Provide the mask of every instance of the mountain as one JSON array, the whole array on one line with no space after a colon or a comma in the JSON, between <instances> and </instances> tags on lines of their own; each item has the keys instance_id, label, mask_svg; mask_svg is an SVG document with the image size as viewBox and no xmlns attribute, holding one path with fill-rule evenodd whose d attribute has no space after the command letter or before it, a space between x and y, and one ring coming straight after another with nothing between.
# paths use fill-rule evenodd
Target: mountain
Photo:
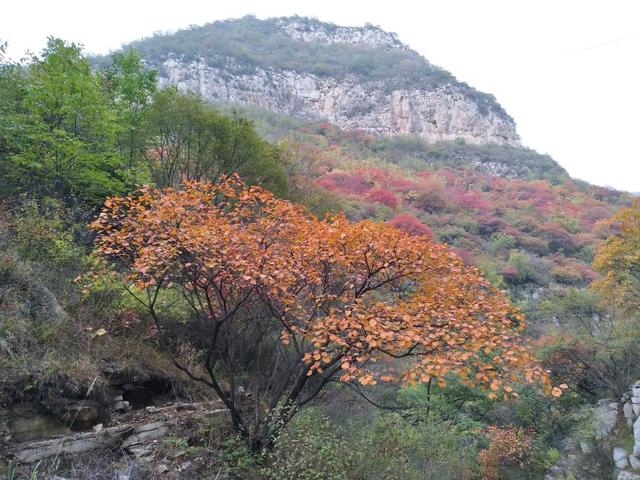
<instances>
[{"instance_id":1,"label":"mountain","mask_svg":"<svg viewBox=\"0 0 640 480\"><path fill-rule=\"evenodd\" d=\"M141 40L128 45L138 50L149 65L157 69L160 85L173 84L199 93L213 103L239 103L253 105L288 115L324 119L345 130L360 130L377 135L398 135L415 134L431 142L461 139L468 143L479 144L492 143L519 146L520 142L514 122L492 95L480 92L461 82L448 72L434 65L398 40L397 36L374 26L342 27L312 19L293 17L259 20L253 16L219 22Z\"/></svg>"},{"instance_id":2,"label":"mountain","mask_svg":"<svg viewBox=\"0 0 640 480\"><path fill-rule=\"evenodd\" d=\"M374 26L342 27L308 18L292 17L263 20L246 17L234 20L226 20L134 42L125 48L135 48L150 67L157 69L159 83L197 92L224 110L252 119L265 139L286 144L304 182L300 199L318 213L330 210L345 212L350 219L372 218L387 221L414 233L425 233L451 246L465 261L479 266L495 284L510 291L514 299L527 301L529 318L538 316L536 305L542 297L572 286L583 287L596 277L590 265L594 247L608 232L596 225L631 200L629 195L573 180L555 160L521 146L514 121L490 94L481 93L430 62L401 42L396 35Z\"/></svg>"}]
</instances>

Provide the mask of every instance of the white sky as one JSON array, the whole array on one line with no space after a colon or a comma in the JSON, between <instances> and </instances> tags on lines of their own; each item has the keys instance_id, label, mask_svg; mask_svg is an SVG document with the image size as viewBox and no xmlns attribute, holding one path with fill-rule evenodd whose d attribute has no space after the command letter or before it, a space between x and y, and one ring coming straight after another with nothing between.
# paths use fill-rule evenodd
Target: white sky
<instances>
[{"instance_id":1,"label":"white sky","mask_svg":"<svg viewBox=\"0 0 640 480\"><path fill-rule=\"evenodd\" d=\"M254 14L260 18L298 14L344 25L361 25L368 22L397 33L401 40L430 60L480 90L492 93L515 120L525 145L553 156L574 176L596 183L640 192L638 133L640 110L640 2L633 0L398 0L391 1L363 0L238 0L231 1L159 0L74 1L70 0L0 0L0 39L9 42L10 54L17 58L26 50L39 52L49 34L84 44L89 53L106 53L129 41L160 31L170 31L215 20Z\"/></svg>"}]
</instances>

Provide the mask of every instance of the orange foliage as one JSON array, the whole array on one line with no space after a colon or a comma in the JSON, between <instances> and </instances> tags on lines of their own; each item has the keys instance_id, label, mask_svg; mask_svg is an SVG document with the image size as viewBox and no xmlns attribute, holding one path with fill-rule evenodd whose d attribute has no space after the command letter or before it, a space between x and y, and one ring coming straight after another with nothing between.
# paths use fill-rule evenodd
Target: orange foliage
<instances>
[{"instance_id":1,"label":"orange foliage","mask_svg":"<svg viewBox=\"0 0 640 480\"><path fill-rule=\"evenodd\" d=\"M487 388L494 399L499 391L510 392L509 382L540 382L549 394L552 390L547 373L537 365L522 341L521 332L525 325L524 317L474 268L468 267L444 245L434 243L426 236L412 236L387 224L368 221L351 223L341 214L319 221L302 207L277 198L259 187L247 187L235 176L216 184L186 183L182 190L145 188L134 196L107 199L99 218L90 226L97 234L97 255L118 265L138 291L148 290L150 300L160 289L179 289L214 326L237 320L278 323L283 344L299 353L306 377L338 377L343 381L357 381L364 385L382 381L425 382L432 378L442 383L445 374L455 373L466 383ZM384 361L395 358L412 358L399 365ZM257 308L267 309L269 316L253 315Z\"/></svg>"},{"instance_id":2,"label":"orange foliage","mask_svg":"<svg viewBox=\"0 0 640 480\"><path fill-rule=\"evenodd\" d=\"M603 277L593 284L609 303L627 311L636 312L640 306L640 248L640 201L636 200L632 206L621 210L608 221L614 232L598 248L594 261L594 267Z\"/></svg>"}]
</instances>

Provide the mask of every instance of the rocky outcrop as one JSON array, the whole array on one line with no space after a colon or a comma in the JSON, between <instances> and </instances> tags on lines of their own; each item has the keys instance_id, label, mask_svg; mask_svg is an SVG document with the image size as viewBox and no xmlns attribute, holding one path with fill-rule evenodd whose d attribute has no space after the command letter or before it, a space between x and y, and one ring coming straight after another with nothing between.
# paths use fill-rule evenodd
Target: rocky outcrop
<instances>
[{"instance_id":1,"label":"rocky outcrop","mask_svg":"<svg viewBox=\"0 0 640 480\"><path fill-rule=\"evenodd\" d=\"M227 411L219 401L193 403L176 403L161 407L150 406L128 419L129 423L104 428L102 424L95 425L91 432L73 433L69 431L55 438L18 443L14 444L8 453L16 462L26 464L38 462L48 458L69 455L79 455L95 450L107 450L117 448L132 456L139 462L149 462L152 458L158 441L168 435L172 427L179 418L195 415L202 417L214 415L224 415Z\"/></svg>"},{"instance_id":2,"label":"rocky outcrop","mask_svg":"<svg viewBox=\"0 0 640 480\"><path fill-rule=\"evenodd\" d=\"M346 130L360 130L377 135L416 134L430 141L448 141L463 139L469 143L481 144L490 143L520 145L515 125L510 118L490 109L485 111L464 92L453 85L445 85L432 90L421 88L418 84L413 88L391 89L382 81L365 81L352 74L340 79L308 73L257 67L248 68L232 59L226 59L221 66L211 66L201 60L187 62L174 57L165 59L159 67L159 82L160 86L175 85L180 89L197 92L210 102L248 104L287 115L324 119Z\"/></svg>"},{"instance_id":3,"label":"rocky outcrop","mask_svg":"<svg viewBox=\"0 0 640 480\"><path fill-rule=\"evenodd\" d=\"M293 18L281 18L276 20L276 24L282 34L295 40L305 42L331 44L339 43L346 44L365 44L369 46L407 50L407 46L400 41L395 33L387 32L376 26L368 24L363 27L350 27L338 26L320 22L315 22L304 19L297 20Z\"/></svg>"}]
</instances>

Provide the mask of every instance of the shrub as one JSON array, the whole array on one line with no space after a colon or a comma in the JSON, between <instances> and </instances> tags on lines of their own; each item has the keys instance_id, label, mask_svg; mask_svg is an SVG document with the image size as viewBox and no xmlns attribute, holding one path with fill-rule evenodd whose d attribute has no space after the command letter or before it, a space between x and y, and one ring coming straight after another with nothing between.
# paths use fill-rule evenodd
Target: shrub
<instances>
[{"instance_id":1,"label":"shrub","mask_svg":"<svg viewBox=\"0 0 640 480\"><path fill-rule=\"evenodd\" d=\"M398 214L387 222L397 228L413 235L425 235L431 239L433 239L433 233L429 227L414 216L408 213Z\"/></svg>"},{"instance_id":2,"label":"shrub","mask_svg":"<svg viewBox=\"0 0 640 480\"><path fill-rule=\"evenodd\" d=\"M533 431L508 425L503 427L491 426L487 427L487 434L489 438L489 446L480 452L478 459L483 480L499 480L507 478L503 470L511 468L524 469L529 465L530 459L530 454L533 444Z\"/></svg>"},{"instance_id":3,"label":"shrub","mask_svg":"<svg viewBox=\"0 0 640 480\"><path fill-rule=\"evenodd\" d=\"M376 202L381 203L391 208L396 208L399 203L398 197L393 193L383 188L379 188L371 191L367 195L368 200Z\"/></svg>"}]
</instances>

